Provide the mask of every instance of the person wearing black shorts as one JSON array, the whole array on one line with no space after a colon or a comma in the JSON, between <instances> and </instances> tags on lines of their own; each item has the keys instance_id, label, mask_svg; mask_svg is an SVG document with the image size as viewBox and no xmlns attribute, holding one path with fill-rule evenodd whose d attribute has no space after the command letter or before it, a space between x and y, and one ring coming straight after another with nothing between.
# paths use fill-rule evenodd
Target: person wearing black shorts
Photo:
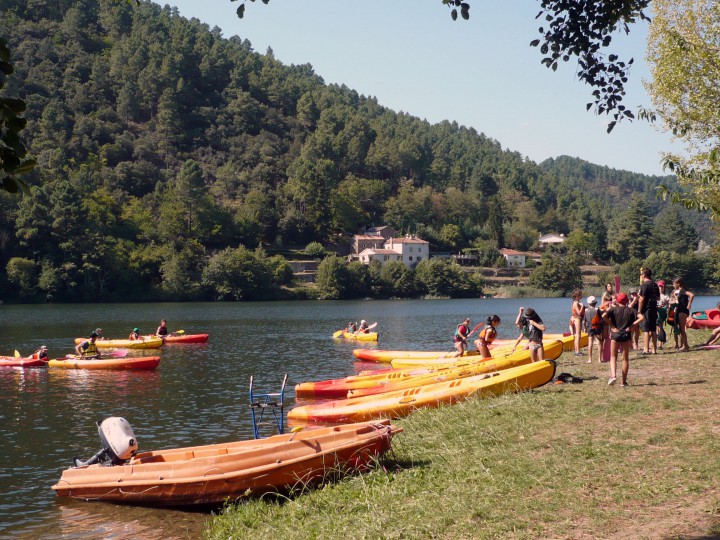
<instances>
[{"instance_id":1,"label":"person wearing black shorts","mask_svg":"<svg viewBox=\"0 0 720 540\"><path fill-rule=\"evenodd\" d=\"M611 346L610 377L608 381L608 385L613 385L616 381L616 373L618 353L622 350L622 387L628 386L627 378L629 370L629 353L632 337L632 329L643 321L643 315L637 313L635 309L628 307L628 296L624 293L618 293L616 300L618 305L614 306L604 313L602 317L605 322L610 328Z\"/></svg>"},{"instance_id":2,"label":"person wearing black shorts","mask_svg":"<svg viewBox=\"0 0 720 540\"><path fill-rule=\"evenodd\" d=\"M658 311L658 302L660 295L660 291L658 286L652 279L652 270L644 267L641 271L642 284L638 294L639 299L638 312L643 314L644 319L640 325L640 328L643 334L643 349L641 354L657 354L657 333ZM652 351L649 349L652 343Z\"/></svg>"}]
</instances>

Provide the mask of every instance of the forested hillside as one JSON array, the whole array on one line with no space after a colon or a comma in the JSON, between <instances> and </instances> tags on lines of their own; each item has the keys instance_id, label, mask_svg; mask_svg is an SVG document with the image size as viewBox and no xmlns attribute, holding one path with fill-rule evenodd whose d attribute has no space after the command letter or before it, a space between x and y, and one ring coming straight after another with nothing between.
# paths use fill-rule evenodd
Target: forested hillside
<instances>
[{"instance_id":1,"label":"forested hillside","mask_svg":"<svg viewBox=\"0 0 720 540\"><path fill-rule=\"evenodd\" d=\"M0 192L0 267L9 269L0 279L0 298L39 292L57 300L219 297L212 276L239 257L263 266L253 275L263 283L279 286L289 280L283 261L254 249L345 241L362 226L383 224L424 237L435 250L531 248L542 232L570 233L593 258L620 262L650 253L651 243L630 254L624 241L636 234L636 221L662 220L662 237L647 239L656 244L669 235L692 249L698 237L683 215L655 199L655 187L665 179L599 167L576 159L558 158L538 165L474 129L450 121L434 125L404 113L395 112L345 86L326 85L309 64L285 67L269 50L261 55L242 37L222 37L220 30L183 17L169 7L102 0L0 0L0 28L12 51L15 73L7 79L6 93L27 101L25 144L39 166L27 179L33 193L20 197Z\"/></svg>"}]
</instances>

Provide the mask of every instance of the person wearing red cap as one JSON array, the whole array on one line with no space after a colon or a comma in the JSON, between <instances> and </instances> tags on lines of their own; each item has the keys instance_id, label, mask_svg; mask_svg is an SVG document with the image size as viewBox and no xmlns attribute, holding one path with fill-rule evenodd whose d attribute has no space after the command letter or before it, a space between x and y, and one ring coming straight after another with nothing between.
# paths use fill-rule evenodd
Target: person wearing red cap
<instances>
[{"instance_id":1,"label":"person wearing red cap","mask_svg":"<svg viewBox=\"0 0 720 540\"><path fill-rule=\"evenodd\" d=\"M611 346L610 377L608 381L608 385L613 385L616 381L616 375L618 352L622 349L622 379L621 384L623 387L628 386L627 378L629 370L629 353L631 342L632 330L640 324L644 319L643 314L638 314L635 309L628 307L628 296L624 293L618 293L615 299L617 304L602 315L603 319L610 328L611 334Z\"/></svg>"}]
</instances>

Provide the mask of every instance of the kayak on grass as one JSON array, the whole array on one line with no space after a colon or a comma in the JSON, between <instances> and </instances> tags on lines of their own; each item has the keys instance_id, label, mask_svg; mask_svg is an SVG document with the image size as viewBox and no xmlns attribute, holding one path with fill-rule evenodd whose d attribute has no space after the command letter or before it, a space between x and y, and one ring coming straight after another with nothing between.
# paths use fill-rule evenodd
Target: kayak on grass
<instances>
[{"instance_id":1,"label":"kayak on grass","mask_svg":"<svg viewBox=\"0 0 720 540\"><path fill-rule=\"evenodd\" d=\"M542 361L494 372L377 395L352 398L298 406L289 411L287 419L291 422L319 422L338 423L370 420L380 418L398 418L406 416L420 408L434 408L446 404L452 404L474 395L484 397L532 389L548 383L554 378L556 365L554 361Z\"/></svg>"},{"instance_id":2,"label":"kayak on grass","mask_svg":"<svg viewBox=\"0 0 720 540\"><path fill-rule=\"evenodd\" d=\"M687 320L687 327L695 329L708 328L715 328L720 326L720 309L714 308L709 310L693 312Z\"/></svg>"},{"instance_id":3,"label":"kayak on grass","mask_svg":"<svg viewBox=\"0 0 720 540\"><path fill-rule=\"evenodd\" d=\"M468 358L460 358L453 362L447 362L419 368L395 369L371 373L364 375L354 375L343 378L312 382L298 383L295 388L296 399L340 399L346 397L356 397L398 390L414 386L418 386L495 371L499 371L531 362L529 351L525 349L503 358L494 359ZM544 344L545 358L552 361L558 358L563 352L562 344L557 340Z\"/></svg>"}]
</instances>

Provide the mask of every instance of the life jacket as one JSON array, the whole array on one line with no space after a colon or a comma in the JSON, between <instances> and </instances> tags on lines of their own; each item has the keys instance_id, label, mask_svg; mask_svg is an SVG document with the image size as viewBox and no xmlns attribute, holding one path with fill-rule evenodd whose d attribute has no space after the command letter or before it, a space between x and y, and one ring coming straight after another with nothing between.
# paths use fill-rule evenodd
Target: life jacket
<instances>
[{"instance_id":1,"label":"life jacket","mask_svg":"<svg viewBox=\"0 0 720 540\"><path fill-rule=\"evenodd\" d=\"M594 331L599 332L603 329L602 311L598 308L595 313L591 321L591 329Z\"/></svg>"},{"instance_id":2,"label":"life jacket","mask_svg":"<svg viewBox=\"0 0 720 540\"><path fill-rule=\"evenodd\" d=\"M465 340L466 339L469 332L469 328L465 325L463 324L459 324L456 329L454 336L456 338L461 340ZM465 331L461 333L461 328Z\"/></svg>"},{"instance_id":3,"label":"life jacket","mask_svg":"<svg viewBox=\"0 0 720 540\"><path fill-rule=\"evenodd\" d=\"M667 316L667 321L669 325L673 326L676 324L675 321L676 305L673 305L669 308Z\"/></svg>"},{"instance_id":4,"label":"life jacket","mask_svg":"<svg viewBox=\"0 0 720 540\"><path fill-rule=\"evenodd\" d=\"M97 345L90 340L86 340L81 347L82 352L82 356L94 356L100 353L98 350Z\"/></svg>"},{"instance_id":5,"label":"life jacket","mask_svg":"<svg viewBox=\"0 0 720 540\"><path fill-rule=\"evenodd\" d=\"M489 344L493 342L497 335L497 332L494 327L490 324L488 324L480 331L479 338L480 341Z\"/></svg>"}]
</instances>

